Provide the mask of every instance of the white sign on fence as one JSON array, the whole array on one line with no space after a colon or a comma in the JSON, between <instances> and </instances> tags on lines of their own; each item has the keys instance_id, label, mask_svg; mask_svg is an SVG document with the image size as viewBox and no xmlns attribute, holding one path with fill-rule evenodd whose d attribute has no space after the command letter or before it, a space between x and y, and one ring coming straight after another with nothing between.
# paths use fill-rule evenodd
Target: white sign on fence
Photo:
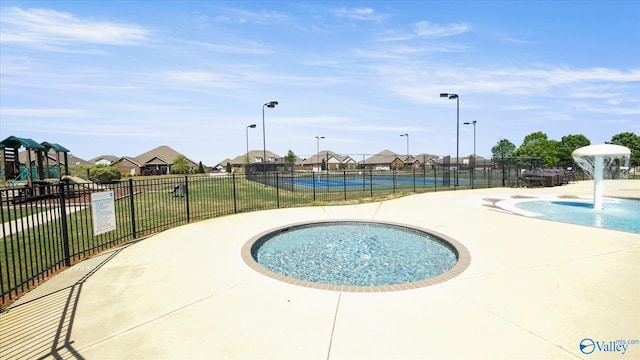
<instances>
[{"instance_id":1,"label":"white sign on fence","mask_svg":"<svg viewBox=\"0 0 640 360\"><path fill-rule=\"evenodd\" d=\"M111 231L116 229L115 205L114 198L114 191L107 191L103 192L91 193L91 201L94 235L97 235Z\"/></svg>"}]
</instances>

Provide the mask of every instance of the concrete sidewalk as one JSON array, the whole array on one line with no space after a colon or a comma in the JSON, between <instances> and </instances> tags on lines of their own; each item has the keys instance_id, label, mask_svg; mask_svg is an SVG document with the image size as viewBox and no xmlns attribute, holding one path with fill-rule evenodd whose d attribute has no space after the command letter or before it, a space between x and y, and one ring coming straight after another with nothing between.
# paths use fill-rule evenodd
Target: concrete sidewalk
<instances>
[{"instance_id":1,"label":"concrete sidewalk","mask_svg":"<svg viewBox=\"0 0 640 360\"><path fill-rule=\"evenodd\" d=\"M629 345L624 351L600 351L597 346L618 340L640 340L640 234L629 233L554 222L510 214L493 206L494 199L516 196L540 196L544 194L590 196L593 183L588 181L554 188L528 189L499 188L421 194L388 201L357 205L310 207L255 212L223 217L179 227L105 253L73 266L19 299L0 318L0 358L175 359L213 358L272 359L297 358L303 359L518 358L617 358L640 358L640 344ZM430 229L454 238L468 247L472 258L470 267L458 277L443 283L418 289L381 293L351 293L312 289L280 282L253 271L241 260L240 249L249 238L271 228L297 222L330 219L348 219L390 221ZM640 198L640 181L606 181L605 195ZM589 346L587 338L599 342L592 354L581 353L580 345Z\"/></svg>"}]
</instances>

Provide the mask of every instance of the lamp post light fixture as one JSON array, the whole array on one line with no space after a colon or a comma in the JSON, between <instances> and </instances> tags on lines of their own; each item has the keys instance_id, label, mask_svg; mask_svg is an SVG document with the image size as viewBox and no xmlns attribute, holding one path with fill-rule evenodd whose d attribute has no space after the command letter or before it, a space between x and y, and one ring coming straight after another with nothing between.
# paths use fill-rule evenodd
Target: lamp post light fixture
<instances>
[{"instance_id":1,"label":"lamp post light fixture","mask_svg":"<svg viewBox=\"0 0 640 360\"><path fill-rule=\"evenodd\" d=\"M471 184L472 190L474 187L475 170L476 160L476 127L477 121L473 120L475 121L469 122L465 122L462 124L467 125L473 125L474 139L474 144L473 149L474 147L473 154L473 166L471 169Z\"/></svg>"},{"instance_id":2,"label":"lamp post light fixture","mask_svg":"<svg viewBox=\"0 0 640 360\"><path fill-rule=\"evenodd\" d=\"M399 135L402 137L406 137L406 146L407 150L406 155L407 153L407 159L409 156L409 134L406 133L404 134Z\"/></svg>"},{"instance_id":3,"label":"lamp post light fixture","mask_svg":"<svg viewBox=\"0 0 640 360\"><path fill-rule=\"evenodd\" d=\"M454 188L455 187L459 186L459 130L459 97L457 94L449 93L441 93L440 96L441 98L456 99L457 116L456 139L456 172Z\"/></svg>"},{"instance_id":4,"label":"lamp post light fixture","mask_svg":"<svg viewBox=\"0 0 640 360\"><path fill-rule=\"evenodd\" d=\"M247 171L247 167L249 164L249 153L248 134L248 129L251 128L256 128L256 124L251 124L246 127L246 157L245 174Z\"/></svg>"},{"instance_id":5,"label":"lamp post light fixture","mask_svg":"<svg viewBox=\"0 0 640 360\"><path fill-rule=\"evenodd\" d=\"M318 136L314 137L317 139L317 155L316 155L319 162L318 165L318 172L320 172L321 168L320 156L319 151L319 140L326 138L323 136Z\"/></svg>"},{"instance_id":6,"label":"lamp post light fixture","mask_svg":"<svg viewBox=\"0 0 640 360\"><path fill-rule=\"evenodd\" d=\"M265 125L265 113L264 111L265 107L271 108L275 108L275 106L279 104L278 103L277 101L270 101L272 102L265 103L262 108L262 112L263 134L263 161L264 165L263 166L263 170L265 178L265 186L266 184L266 177L267 170L266 160L267 162L266 153L266 146Z\"/></svg>"}]
</instances>

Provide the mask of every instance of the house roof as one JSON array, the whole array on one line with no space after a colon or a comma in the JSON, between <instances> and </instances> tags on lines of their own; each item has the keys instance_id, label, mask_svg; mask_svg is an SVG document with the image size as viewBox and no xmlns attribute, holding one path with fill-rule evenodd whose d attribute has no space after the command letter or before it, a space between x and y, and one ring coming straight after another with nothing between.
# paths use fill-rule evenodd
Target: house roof
<instances>
[{"instance_id":1,"label":"house roof","mask_svg":"<svg viewBox=\"0 0 640 360\"><path fill-rule=\"evenodd\" d=\"M342 163L351 162L349 161L356 162L349 156L344 156L328 150L324 150L319 152L319 154L315 154L304 160L301 164L309 165L321 163L324 158L325 162L327 158L335 158L338 162Z\"/></svg>"},{"instance_id":2,"label":"house roof","mask_svg":"<svg viewBox=\"0 0 640 360\"><path fill-rule=\"evenodd\" d=\"M91 163L74 155L70 153L68 153L67 156L67 158L69 165L76 165L89 164Z\"/></svg>"},{"instance_id":3,"label":"house roof","mask_svg":"<svg viewBox=\"0 0 640 360\"><path fill-rule=\"evenodd\" d=\"M174 159L181 154L168 146L162 145L130 159L133 159L137 163L144 165L149 164L154 164L152 165L160 164L164 165L168 164L172 164ZM199 165L193 161L185 157L194 167Z\"/></svg>"},{"instance_id":4,"label":"house roof","mask_svg":"<svg viewBox=\"0 0 640 360\"><path fill-rule=\"evenodd\" d=\"M440 157L441 156L426 153L422 153L414 156L414 157L424 163L425 162L427 162L431 160L433 161L437 161Z\"/></svg>"},{"instance_id":5,"label":"house roof","mask_svg":"<svg viewBox=\"0 0 640 360\"><path fill-rule=\"evenodd\" d=\"M51 165L56 164L57 160L56 151L50 149L44 153L44 158L43 160L46 164ZM32 149L28 149L30 150L25 150L18 152L18 158L19 162L25 164L28 160L28 155L27 151L33 151ZM77 163L84 163L84 160L77 158L72 155L68 154L67 159L70 165L73 165ZM32 156L31 161L35 162L37 159L33 152L32 152ZM60 155L60 163L64 165L64 157Z\"/></svg>"},{"instance_id":6,"label":"house roof","mask_svg":"<svg viewBox=\"0 0 640 360\"><path fill-rule=\"evenodd\" d=\"M257 162L255 158L262 158L264 155L264 150L249 150L248 156L249 164L262 163L263 162ZM247 155L246 153L236 157L228 161L233 165L244 165L247 160ZM275 158L277 163L277 159L281 159L282 157L268 150L266 150L267 161L270 158ZM222 163L218 163L221 164L226 165L226 162Z\"/></svg>"},{"instance_id":7,"label":"house roof","mask_svg":"<svg viewBox=\"0 0 640 360\"><path fill-rule=\"evenodd\" d=\"M145 165L170 165L171 163L160 157L156 156L152 158L145 162Z\"/></svg>"},{"instance_id":8,"label":"house roof","mask_svg":"<svg viewBox=\"0 0 640 360\"><path fill-rule=\"evenodd\" d=\"M89 162L95 163L103 159L108 161L111 163L113 163L119 160L120 158L120 157L113 155L102 155L100 156L99 156L89 160Z\"/></svg>"},{"instance_id":9,"label":"house roof","mask_svg":"<svg viewBox=\"0 0 640 360\"><path fill-rule=\"evenodd\" d=\"M304 159L301 158L297 156L295 156L295 159L294 164L297 165L302 165L304 160Z\"/></svg>"},{"instance_id":10,"label":"house roof","mask_svg":"<svg viewBox=\"0 0 640 360\"><path fill-rule=\"evenodd\" d=\"M213 167L224 167L222 168L226 167L227 162L228 163L232 163L232 160L228 158L226 158L215 166Z\"/></svg>"},{"instance_id":11,"label":"house roof","mask_svg":"<svg viewBox=\"0 0 640 360\"><path fill-rule=\"evenodd\" d=\"M124 161L132 163L137 166L141 166L141 164L135 161L136 160L130 157L126 157L126 156L119 159L114 162L115 163L126 162Z\"/></svg>"},{"instance_id":12,"label":"house roof","mask_svg":"<svg viewBox=\"0 0 640 360\"><path fill-rule=\"evenodd\" d=\"M394 160L399 159L401 159L397 154L388 150L383 150L383 151L370 157L366 159L362 162L360 163L367 164L391 164Z\"/></svg>"}]
</instances>

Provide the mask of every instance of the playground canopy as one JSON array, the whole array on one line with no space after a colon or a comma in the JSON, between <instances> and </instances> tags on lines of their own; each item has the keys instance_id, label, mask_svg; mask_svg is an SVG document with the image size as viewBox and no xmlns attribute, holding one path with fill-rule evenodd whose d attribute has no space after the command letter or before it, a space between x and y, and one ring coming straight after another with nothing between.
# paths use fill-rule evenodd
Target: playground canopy
<instances>
[{"instance_id":1,"label":"playground canopy","mask_svg":"<svg viewBox=\"0 0 640 360\"><path fill-rule=\"evenodd\" d=\"M22 138L14 136L10 136L0 142L0 174L2 182L6 181L9 178L20 178L20 180L27 180L28 186L32 186L34 178L40 180L44 180L49 174L49 168L45 173L45 168L43 164L45 157L50 150L55 151L57 168L60 169L60 153L64 153L64 159L65 173L68 173L68 167L67 154L71 151L59 144L46 142L40 143L28 138ZM27 161L23 170L21 165L18 155L18 148L24 147L27 151ZM36 153L37 167L32 167L32 152ZM61 177L62 173L60 170L57 177ZM21 178L24 171L24 179Z\"/></svg>"},{"instance_id":2,"label":"playground canopy","mask_svg":"<svg viewBox=\"0 0 640 360\"><path fill-rule=\"evenodd\" d=\"M0 144L0 148L17 148L24 147L27 149L41 150L45 150L44 146L31 139L27 138L22 138L11 136L2 141Z\"/></svg>"}]
</instances>

